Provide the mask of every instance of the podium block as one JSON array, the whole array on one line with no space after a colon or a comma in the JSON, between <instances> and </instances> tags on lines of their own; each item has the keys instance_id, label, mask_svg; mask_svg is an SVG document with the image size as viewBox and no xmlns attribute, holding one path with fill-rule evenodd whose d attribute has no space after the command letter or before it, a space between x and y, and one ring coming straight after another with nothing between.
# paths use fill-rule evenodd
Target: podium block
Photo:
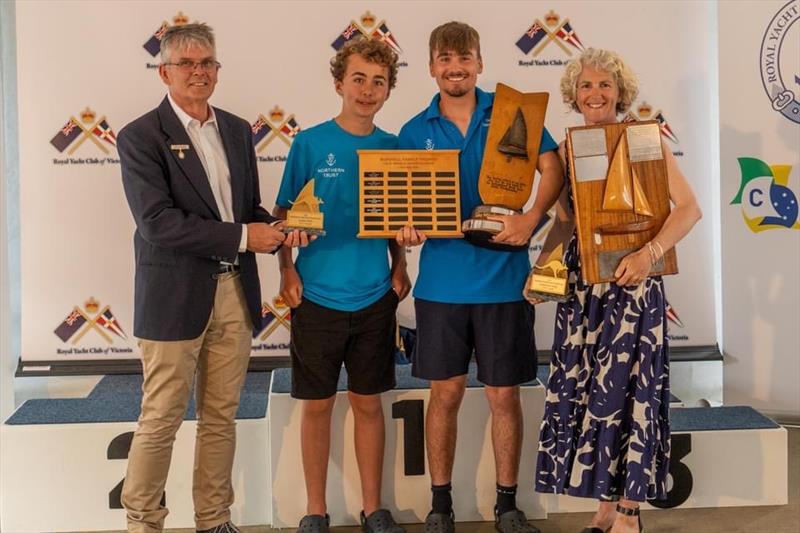
<instances>
[{"instance_id":1,"label":"podium block","mask_svg":"<svg viewBox=\"0 0 800 533\"><path fill-rule=\"evenodd\" d=\"M430 479L424 452L424 414L429 395L428 382L411 377L409 366L397 366L398 388L383 394L383 408L386 421L386 441L382 493L383 505L390 509L398 523L422 523L430 509ZM458 418L458 437L452 484L456 521L493 521L496 481L490 429L491 418L484 390L475 379L473 366ZM273 528L296 527L307 509L300 447L301 403L289 396L290 371L282 369L273 373L268 412L271 446ZM361 506L360 484L353 445L353 421L342 376L332 421L331 457L328 470L327 501L332 525L353 525L358 523ZM532 491L539 427L543 412L544 389L537 380L521 387L525 431L519 482L518 505L532 519L545 518L544 498Z\"/></svg>"},{"instance_id":2,"label":"podium block","mask_svg":"<svg viewBox=\"0 0 800 533\"><path fill-rule=\"evenodd\" d=\"M127 456L139 412L141 376L110 376L103 379L87 398L71 399L31 400L22 405L2 427L0 530L14 533L41 532L120 530L125 528L125 513L118 502L127 466ZM239 525L258 525L271 523L269 468L269 446L266 401L268 374L250 375L243 391L237 422L237 446L233 474L235 500L232 510L233 520ZM195 528L191 489L196 423L191 405L186 418L176 435L165 497L170 512L165 523L166 528Z\"/></svg>"}]
</instances>

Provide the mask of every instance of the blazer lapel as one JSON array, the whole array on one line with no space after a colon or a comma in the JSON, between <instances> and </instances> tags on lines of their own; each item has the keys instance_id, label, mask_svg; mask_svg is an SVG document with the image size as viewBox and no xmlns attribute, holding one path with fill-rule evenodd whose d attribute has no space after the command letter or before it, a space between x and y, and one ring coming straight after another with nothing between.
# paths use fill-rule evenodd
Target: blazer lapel
<instances>
[{"instance_id":1,"label":"blazer lapel","mask_svg":"<svg viewBox=\"0 0 800 533\"><path fill-rule=\"evenodd\" d=\"M193 145L183 125L173 110L166 96L157 110L162 127L167 136L166 141L167 147L175 161L198 194L217 219L221 219L208 179L196 149ZM191 147L188 149L179 149L175 147L181 145ZM179 157L182 151L183 157Z\"/></svg>"},{"instance_id":2,"label":"blazer lapel","mask_svg":"<svg viewBox=\"0 0 800 533\"><path fill-rule=\"evenodd\" d=\"M233 128L226 115L215 109L218 126L228 164L231 180L231 193L234 221L241 221L243 208L242 204L245 182L245 170L243 166L245 161L236 150L243 145L250 146L245 140L241 139L241 135Z\"/></svg>"}]
</instances>

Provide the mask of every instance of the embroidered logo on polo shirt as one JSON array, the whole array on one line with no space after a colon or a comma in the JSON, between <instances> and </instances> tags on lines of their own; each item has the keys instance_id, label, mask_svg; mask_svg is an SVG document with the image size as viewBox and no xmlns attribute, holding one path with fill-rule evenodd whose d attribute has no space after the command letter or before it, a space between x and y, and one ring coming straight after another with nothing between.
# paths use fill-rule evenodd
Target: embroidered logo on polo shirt
<instances>
[{"instance_id":1,"label":"embroidered logo on polo shirt","mask_svg":"<svg viewBox=\"0 0 800 533\"><path fill-rule=\"evenodd\" d=\"M431 138L427 138L425 141L425 149L428 150L433 150L435 147L435 145L432 139Z\"/></svg>"},{"instance_id":2,"label":"embroidered logo on polo shirt","mask_svg":"<svg viewBox=\"0 0 800 533\"><path fill-rule=\"evenodd\" d=\"M341 167L336 166L336 158L335 154L331 152L327 156L325 162L326 166L319 166L316 171L319 178L337 178L340 174L345 173L345 169Z\"/></svg>"}]
</instances>

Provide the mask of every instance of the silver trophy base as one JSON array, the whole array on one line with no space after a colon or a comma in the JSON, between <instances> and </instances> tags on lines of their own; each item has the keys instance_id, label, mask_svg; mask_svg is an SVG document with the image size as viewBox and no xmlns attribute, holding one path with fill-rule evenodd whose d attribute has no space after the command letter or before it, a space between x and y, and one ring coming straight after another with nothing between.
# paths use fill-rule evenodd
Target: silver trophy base
<instances>
[{"instance_id":1,"label":"silver trophy base","mask_svg":"<svg viewBox=\"0 0 800 533\"><path fill-rule=\"evenodd\" d=\"M462 230L466 240L474 245L485 248L500 251L515 251L526 250L529 244L519 245L513 245L493 242L492 238L504 229L503 223L499 221L486 219L487 216L516 216L521 215L519 211L500 206L482 205L473 209L471 218L466 220L462 224Z\"/></svg>"}]
</instances>

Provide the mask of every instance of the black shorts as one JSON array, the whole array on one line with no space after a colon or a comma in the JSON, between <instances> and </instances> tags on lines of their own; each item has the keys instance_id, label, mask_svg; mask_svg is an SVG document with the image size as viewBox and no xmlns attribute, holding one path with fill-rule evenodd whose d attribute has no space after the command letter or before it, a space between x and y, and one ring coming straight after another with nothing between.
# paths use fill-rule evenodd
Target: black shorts
<instances>
[{"instance_id":1,"label":"black shorts","mask_svg":"<svg viewBox=\"0 0 800 533\"><path fill-rule=\"evenodd\" d=\"M348 377L348 390L360 394L376 394L395 388L394 358L396 326L396 311L399 300L394 290L390 289L380 300L361 310L350 312L334 310L303 299L299 307L292 311L290 352L292 367L292 396L299 399L325 399L335 394L341 367L344 362Z\"/></svg>"},{"instance_id":2,"label":"black shorts","mask_svg":"<svg viewBox=\"0 0 800 533\"><path fill-rule=\"evenodd\" d=\"M412 359L412 375L429 380L443 380L453 377L467 374L469 362L474 351L478 369L478 380L489 386L514 386L530 381L536 377L537 363L534 328L535 308L526 301L491 304L451 304L415 299L417 337Z\"/></svg>"}]
</instances>

